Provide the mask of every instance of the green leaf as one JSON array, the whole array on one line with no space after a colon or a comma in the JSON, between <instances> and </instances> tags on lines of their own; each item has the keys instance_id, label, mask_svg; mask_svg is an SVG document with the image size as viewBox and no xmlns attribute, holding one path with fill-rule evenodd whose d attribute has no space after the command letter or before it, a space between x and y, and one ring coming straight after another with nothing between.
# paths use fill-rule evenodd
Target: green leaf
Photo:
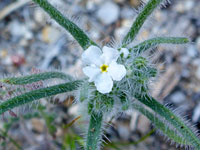
<instances>
[{"instance_id":1,"label":"green leaf","mask_svg":"<svg viewBox=\"0 0 200 150\"><path fill-rule=\"evenodd\" d=\"M42 8L59 24L71 34L76 40L84 50L88 48L91 45L97 45L84 33L85 32L81 29L74 23L67 18L60 12L54 7L46 0L32 0L36 3Z\"/></svg>"},{"instance_id":2,"label":"green leaf","mask_svg":"<svg viewBox=\"0 0 200 150\"><path fill-rule=\"evenodd\" d=\"M135 46L134 47L129 49L129 51L134 51L138 53L140 53L144 52L150 48L155 47L160 44L185 44L190 42L191 41L187 38L183 37L156 37L158 38L153 38L145 41Z\"/></svg>"},{"instance_id":3,"label":"green leaf","mask_svg":"<svg viewBox=\"0 0 200 150\"><path fill-rule=\"evenodd\" d=\"M87 141L86 150L97 150L97 147L100 145L98 145L101 139L101 130L103 129L101 129L103 117L103 114L101 113L92 112L91 114L89 127L88 130Z\"/></svg>"},{"instance_id":4,"label":"green leaf","mask_svg":"<svg viewBox=\"0 0 200 150\"><path fill-rule=\"evenodd\" d=\"M1 82L9 84L17 85L21 85L28 84L39 81L44 80L55 78L63 79L64 80L71 81L72 79L72 77L61 72L46 72L42 73L35 74L19 77L5 78L0 80Z\"/></svg>"},{"instance_id":5,"label":"green leaf","mask_svg":"<svg viewBox=\"0 0 200 150\"><path fill-rule=\"evenodd\" d=\"M149 119L155 126L157 128L169 138L175 142L179 144L188 145L190 145L183 137L179 136L180 134L178 135L176 131L174 131L167 123L166 125L166 121L164 121L161 117L156 114L152 112L151 112L147 109L141 105L133 103L132 105L134 109L138 110L141 113Z\"/></svg>"},{"instance_id":6,"label":"green leaf","mask_svg":"<svg viewBox=\"0 0 200 150\"><path fill-rule=\"evenodd\" d=\"M78 80L76 81L70 82L53 86L36 90L29 92L26 93L12 98L5 101L1 103L0 104L0 114L1 114L11 109L19 106L33 101L36 100L46 97L52 96L58 94L68 92L75 90L79 87L82 82L83 81Z\"/></svg>"},{"instance_id":7,"label":"green leaf","mask_svg":"<svg viewBox=\"0 0 200 150\"><path fill-rule=\"evenodd\" d=\"M182 135L185 140L197 149L200 149L200 141L198 137L195 134L184 122L184 121L175 115L174 114L174 113L164 106L158 102L152 97L146 94L142 95L138 95L140 94L136 95L135 94L135 98L150 108L157 114L161 116L174 127L174 130L177 130Z\"/></svg>"},{"instance_id":8,"label":"green leaf","mask_svg":"<svg viewBox=\"0 0 200 150\"><path fill-rule=\"evenodd\" d=\"M132 25L132 26L127 34L124 38L122 42L122 47L125 47L133 41L141 28L145 21L151 14L158 5L159 7L159 4L164 0L149 0L149 1L144 7L141 13L139 13L136 19Z\"/></svg>"}]
</instances>

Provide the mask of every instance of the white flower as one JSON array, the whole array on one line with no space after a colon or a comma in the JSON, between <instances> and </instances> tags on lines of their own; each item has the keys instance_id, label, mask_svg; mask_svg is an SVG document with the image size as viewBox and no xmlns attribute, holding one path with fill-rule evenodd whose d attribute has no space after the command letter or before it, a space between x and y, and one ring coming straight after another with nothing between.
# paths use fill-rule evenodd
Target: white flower
<instances>
[{"instance_id":1,"label":"white flower","mask_svg":"<svg viewBox=\"0 0 200 150\"><path fill-rule=\"evenodd\" d=\"M127 48L121 48L120 50L120 54L124 53L123 54L123 57L126 58L128 57L129 53L129 52Z\"/></svg>"},{"instance_id":2,"label":"white flower","mask_svg":"<svg viewBox=\"0 0 200 150\"><path fill-rule=\"evenodd\" d=\"M102 50L98 47L96 46L91 46L86 50L84 51L82 55L82 59L83 63L85 66L83 69L84 74L89 77L89 82L94 82L96 87L99 92L105 94L105 93L109 93L112 89L113 85L113 80L118 81L120 81L126 74L126 70L124 66L116 62L120 54L118 50L104 46Z\"/></svg>"}]
</instances>

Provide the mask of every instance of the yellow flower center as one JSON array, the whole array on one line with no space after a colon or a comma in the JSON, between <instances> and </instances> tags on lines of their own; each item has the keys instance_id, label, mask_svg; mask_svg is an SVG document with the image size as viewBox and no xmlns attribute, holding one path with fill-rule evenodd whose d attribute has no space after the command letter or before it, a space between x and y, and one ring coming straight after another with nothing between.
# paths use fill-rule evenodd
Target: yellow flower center
<instances>
[{"instance_id":1,"label":"yellow flower center","mask_svg":"<svg viewBox=\"0 0 200 150\"><path fill-rule=\"evenodd\" d=\"M105 72L107 72L108 65L103 64L100 68L102 73Z\"/></svg>"}]
</instances>

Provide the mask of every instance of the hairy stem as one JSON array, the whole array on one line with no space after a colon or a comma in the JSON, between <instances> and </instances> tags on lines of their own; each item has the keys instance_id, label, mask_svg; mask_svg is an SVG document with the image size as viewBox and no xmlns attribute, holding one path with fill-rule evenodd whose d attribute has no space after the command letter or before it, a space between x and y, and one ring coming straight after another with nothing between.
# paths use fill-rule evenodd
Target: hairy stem
<instances>
[{"instance_id":1,"label":"hairy stem","mask_svg":"<svg viewBox=\"0 0 200 150\"><path fill-rule=\"evenodd\" d=\"M88 130L87 141L86 150L97 150L100 143L101 137L101 129L103 118L103 114L101 113L92 112L91 115L90 122Z\"/></svg>"},{"instance_id":2,"label":"hairy stem","mask_svg":"<svg viewBox=\"0 0 200 150\"><path fill-rule=\"evenodd\" d=\"M158 102L152 97L146 94L147 95L135 95L135 98L139 100L140 102L144 104L150 108L158 114L164 118L172 124L175 129L182 134L183 138L187 140L191 145L198 149L200 149L200 141L191 129L179 118L167 108Z\"/></svg>"},{"instance_id":3,"label":"hairy stem","mask_svg":"<svg viewBox=\"0 0 200 150\"><path fill-rule=\"evenodd\" d=\"M16 77L8 78L0 79L1 82L9 84L17 85L21 85L28 84L39 81L44 80L55 78L57 78L70 81L72 80L72 77L61 72L43 72L45 73L41 73L29 75L20 77Z\"/></svg>"},{"instance_id":4,"label":"hairy stem","mask_svg":"<svg viewBox=\"0 0 200 150\"><path fill-rule=\"evenodd\" d=\"M46 11L52 18L71 34L77 41L84 50L88 48L91 45L96 45L78 26L67 18L63 16L61 12L60 12L54 7L46 0L32 0L36 3Z\"/></svg>"},{"instance_id":5,"label":"hairy stem","mask_svg":"<svg viewBox=\"0 0 200 150\"><path fill-rule=\"evenodd\" d=\"M0 114L1 114L11 109L22 105L33 101L36 100L46 97L52 96L58 94L68 92L75 90L79 87L82 82L83 81L78 80L76 81L70 82L53 86L36 90L29 92L26 93L12 98L5 101L1 103L0 104Z\"/></svg>"},{"instance_id":6,"label":"hairy stem","mask_svg":"<svg viewBox=\"0 0 200 150\"><path fill-rule=\"evenodd\" d=\"M183 37L156 37L158 38L153 38L145 41L137 45L132 48L129 49L129 51L133 51L131 50L138 52L136 53L141 53L149 49L150 48L155 47L160 44L185 44L190 42L191 41L187 38Z\"/></svg>"},{"instance_id":7,"label":"hairy stem","mask_svg":"<svg viewBox=\"0 0 200 150\"><path fill-rule=\"evenodd\" d=\"M161 131L166 135L172 140L179 144L188 145L190 145L186 140L184 137L180 136L180 134L176 134L178 133L174 131L169 125L165 123L164 119L159 116L157 116L159 115L154 113L156 112L151 112L146 108L141 105L133 103L132 106L133 108L137 110L149 119L155 126L155 127Z\"/></svg>"},{"instance_id":8,"label":"hairy stem","mask_svg":"<svg viewBox=\"0 0 200 150\"><path fill-rule=\"evenodd\" d=\"M139 31L147 18L149 17L154 10L163 0L149 0L149 1L144 7L141 13L140 12L136 19L132 25L132 26L127 34L124 38L122 42L122 47L125 47L134 40Z\"/></svg>"}]
</instances>

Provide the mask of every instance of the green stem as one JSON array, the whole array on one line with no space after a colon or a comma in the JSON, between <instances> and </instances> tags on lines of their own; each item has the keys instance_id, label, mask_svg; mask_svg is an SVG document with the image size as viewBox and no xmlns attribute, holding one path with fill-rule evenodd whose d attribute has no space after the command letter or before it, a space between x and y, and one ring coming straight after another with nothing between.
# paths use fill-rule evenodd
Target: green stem
<instances>
[{"instance_id":1,"label":"green stem","mask_svg":"<svg viewBox=\"0 0 200 150\"><path fill-rule=\"evenodd\" d=\"M152 97L146 94L147 95L135 95L135 98L139 100L140 102L144 104L150 108L158 114L164 118L172 124L175 129L182 134L183 138L184 138L193 146L198 149L200 149L200 141L197 137L189 127L185 125L183 121L175 115L167 108L158 102Z\"/></svg>"},{"instance_id":2,"label":"green stem","mask_svg":"<svg viewBox=\"0 0 200 150\"><path fill-rule=\"evenodd\" d=\"M70 82L53 86L45 88L39 89L29 92L26 93L12 98L5 101L1 103L0 104L0 114L1 114L11 109L19 106L33 101L36 100L46 97L52 96L58 94L68 92L75 90L79 87L82 82L83 81L78 80L76 81Z\"/></svg>"},{"instance_id":3,"label":"green stem","mask_svg":"<svg viewBox=\"0 0 200 150\"><path fill-rule=\"evenodd\" d=\"M140 12L136 19L132 25L132 26L127 34L124 38L122 42L122 47L125 47L134 40L136 36L141 28L145 21L150 15L154 10L163 0L149 0L149 1L144 7L141 13Z\"/></svg>"},{"instance_id":4,"label":"green stem","mask_svg":"<svg viewBox=\"0 0 200 150\"><path fill-rule=\"evenodd\" d=\"M101 129L103 118L103 114L101 113L92 112L91 115L90 122L88 130L87 141L86 150L97 150L99 146L101 138Z\"/></svg>"},{"instance_id":5,"label":"green stem","mask_svg":"<svg viewBox=\"0 0 200 150\"><path fill-rule=\"evenodd\" d=\"M0 80L1 82L9 84L20 85L28 84L39 81L44 80L55 78L57 78L70 81L72 80L72 77L61 72L46 72L42 73L35 74L19 77L5 78Z\"/></svg>"},{"instance_id":6,"label":"green stem","mask_svg":"<svg viewBox=\"0 0 200 150\"><path fill-rule=\"evenodd\" d=\"M131 50L138 52L136 53L141 53L149 49L150 48L154 47L160 44L185 44L190 42L191 41L187 38L183 37L156 37L158 38L153 38L145 41L137 45L132 48L129 49L129 51L133 51Z\"/></svg>"},{"instance_id":7,"label":"green stem","mask_svg":"<svg viewBox=\"0 0 200 150\"><path fill-rule=\"evenodd\" d=\"M138 104L133 103L132 105L134 109L138 110L141 113L149 119L155 126L155 127L161 131L166 135L167 135L167 137L179 144L187 145L191 145L183 138L185 137L179 136L181 135L176 133L178 132L176 132L172 129L172 125L170 124L171 125L166 124L166 123L163 118L159 116L158 118L158 114L155 114L155 112L151 112L143 106Z\"/></svg>"},{"instance_id":8,"label":"green stem","mask_svg":"<svg viewBox=\"0 0 200 150\"><path fill-rule=\"evenodd\" d=\"M46 0L32 0L36 3L46 11L51 17L71 34L77 41L84 50L88 48L91 45L96 45L78 26L67 18L60 12L54 7Z\"/></svg>"}]
</instances>

